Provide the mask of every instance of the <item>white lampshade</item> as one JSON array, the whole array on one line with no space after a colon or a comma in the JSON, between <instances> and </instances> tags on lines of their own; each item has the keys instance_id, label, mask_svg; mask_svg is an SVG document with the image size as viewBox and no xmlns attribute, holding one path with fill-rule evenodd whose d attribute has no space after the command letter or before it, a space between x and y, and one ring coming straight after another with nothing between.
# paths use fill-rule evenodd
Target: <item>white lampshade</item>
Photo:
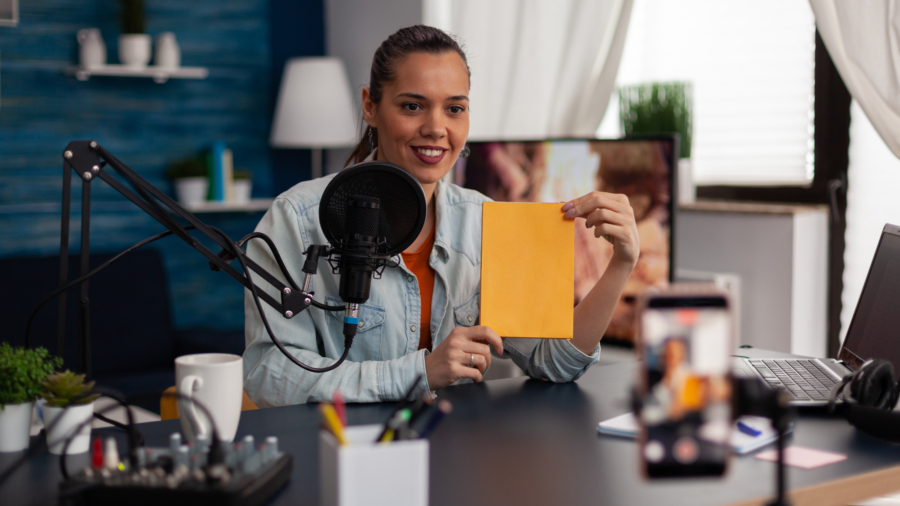
<instances>
[{"instance_id":1,"label":"white lampshade","mask_svg":"<svg viewBox=\"0 0 900 506\"><path fill-rule=\"evenodd\" d=\"M357 141L357 130L354 119L351 90L344 66L340 59L329 57L293 58L287 61L282 78L270 138L270 145L279 148L310 148L315 149L347 147Z\"/></svg>"}]
</instances>

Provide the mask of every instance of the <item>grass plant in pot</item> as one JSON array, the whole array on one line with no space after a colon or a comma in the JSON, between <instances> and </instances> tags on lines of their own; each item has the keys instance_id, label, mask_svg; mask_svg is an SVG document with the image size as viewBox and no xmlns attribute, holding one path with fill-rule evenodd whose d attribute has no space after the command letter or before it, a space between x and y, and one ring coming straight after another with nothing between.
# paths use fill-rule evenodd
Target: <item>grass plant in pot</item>
<instances>
[{"instance_id":1,"label":"grass plant in pot","mask_svg":"<svg viewBox=\"0 0 900 506\"><path fill-rule=\"evenodd\" d=\"M178 202L186 207L206 201L209 184L205 159L194 157L178 161L170 165L166 171L166 176L173 181Z\"/></svg>"},{"instance_id":2,"label":"grass plant in pot","mask_svg":"<svg viewBox=\"0 0 900 506\"><path fill-rule=\"evenodd\" d=\"M119 59L122 64L135 69L141 69L147 66L151 58L151 37L145 33L144 0L120 0L121 10L120 14L121 28L122 32L119 37L118 46Z\"/></svg>"},{"instance_id":3,"label":"grass plant in pot","mask_svg":"<svg viewBox=\"0 0 900 506\"><path fill-rule=\"evenodd\" d=\"M252 192L252 172L244 170L236 170L233 175L233 202L239 204L246 204L250 200Z\"/></svg>"},{"instance_id":4,"label":"grass plant in pot","mask_svg":"<svg viewBox=\"0 0 900 506\"><path fill-rule=\"evenodd\" d=\"M84 383L85 374L76 374L68 370L64 372L49 375L43 383L44 391L42 395L46 402L42 408L48 446L50 453L59 455L63 453L66 439L72 438L66 453L71 454L85 453L89 449L91 425L94 409L94 400L100 395L92 392L94 382Z\"/></svg>"},{"instance_id":5,"label":"grass plant in pot","mask_svg":"<svg viewBox=\"0 0 900 506\"><path fill-rule=\"evenodd\" d=\"M49 375L62 366L62 359L50 356L49 352L43 348L32 349L14 348L4 341L0 346L0 452L11 452L25 450L29 444L31 419L34 401L39 397L43 389L42 383Z\"/></svg>"}]
</instances>

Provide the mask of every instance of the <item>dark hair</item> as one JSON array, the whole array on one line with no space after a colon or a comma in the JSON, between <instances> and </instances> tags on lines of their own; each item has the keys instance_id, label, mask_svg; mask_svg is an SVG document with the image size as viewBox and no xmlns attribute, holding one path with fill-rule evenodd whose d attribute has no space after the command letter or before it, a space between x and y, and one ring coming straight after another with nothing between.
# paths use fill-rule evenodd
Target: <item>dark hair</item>
<instances>
[{"instance_id":1,"label":"dark hair","mask_svg":"<svg viewBox=\"0 0 900 506\"><path fill-rule=\"evenodd\" d=\"M471 72L468 66L466 55L457 41L447 33L437 28L421 25L416 25L401 29L386 39L375 52L373 59L370 74L369 91L371 102L379 104L383 96L383 85L396 79L396 67L399 62L411 53L426 53L438 55L447 52L456 52L462 59L471 78ZM367 124L360 141L345 162L345 166L363 161L372 151L369 147L370 134L374 145L377 146L377 131Z\"/></svg>"}]
</instances>

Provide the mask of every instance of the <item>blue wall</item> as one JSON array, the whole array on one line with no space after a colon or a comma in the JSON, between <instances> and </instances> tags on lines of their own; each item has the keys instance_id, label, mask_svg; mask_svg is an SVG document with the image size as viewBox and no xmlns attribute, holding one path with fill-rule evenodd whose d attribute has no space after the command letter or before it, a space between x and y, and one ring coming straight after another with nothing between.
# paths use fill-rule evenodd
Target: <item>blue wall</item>
<instances>
[{"instance_id":1,"label":"blue wall","mask_svg":"<svg viewBox=\"0 0 900 506\"><path fill-rule=\"evenodd\" d=\"M160 189L171 189L163 174L167 162L207 149L214 140L223 140L233 149L235 166L253 171L255 197L271 197L308 176L308 160L304 172L296 167L274 162L267 140L280 66L272 63L273 42L298 39L284 30L298 29L283 21L274 35L271 24L275 13L293 8L306 25L299 54L322 54L324 35L321 0L296 3L285 0L146 0L147 34L174 31L182 51L182 65L209 67L209 77L204 80L173 80L159 85L149 79L100 77L82 83L62 72L77 61L76 31L87 26L101 28L110 62L117 62L117 0L30 0L20 2L20 25L13 28L0 27L0 257L47 255L58 254L62 163L61 152L70 139L94 139ZM176 239L169 237L156 245L164 254L176 328L203 326L231 331L243 327L242 289L224 274L211 272L201 256ZM95 183L92 194L92 252L113 252L164 229L103 183ZM253 230L261 213L200 214L201 219L237 238ZM72 218L80 219L77 184ZM78 225L72 231L73 250L78 248Z\"/></svg>"}]
</instances>

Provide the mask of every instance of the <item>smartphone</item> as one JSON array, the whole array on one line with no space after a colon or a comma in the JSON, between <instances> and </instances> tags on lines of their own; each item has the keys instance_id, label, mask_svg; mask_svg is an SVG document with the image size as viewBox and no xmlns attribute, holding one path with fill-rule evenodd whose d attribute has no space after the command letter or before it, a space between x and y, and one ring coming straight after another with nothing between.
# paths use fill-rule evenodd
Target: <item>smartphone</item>
<instances>
[{"instance_id":1,"label":"smartphone","mask_svg":"<svg viewBox=\"0 0 900 506\"><path fill-rule=\"evenodd\" d=\"M636 392L637 416L640 427L639 448L644 475L650 478L685 476L717 476L725 472L730 451L728 446L732 423L732 386L730 369L734 330L727 294L705 287L675 287L667 291L644 295L639 302L636 346L641 360Z\"/></svg>"}]
</instances>

